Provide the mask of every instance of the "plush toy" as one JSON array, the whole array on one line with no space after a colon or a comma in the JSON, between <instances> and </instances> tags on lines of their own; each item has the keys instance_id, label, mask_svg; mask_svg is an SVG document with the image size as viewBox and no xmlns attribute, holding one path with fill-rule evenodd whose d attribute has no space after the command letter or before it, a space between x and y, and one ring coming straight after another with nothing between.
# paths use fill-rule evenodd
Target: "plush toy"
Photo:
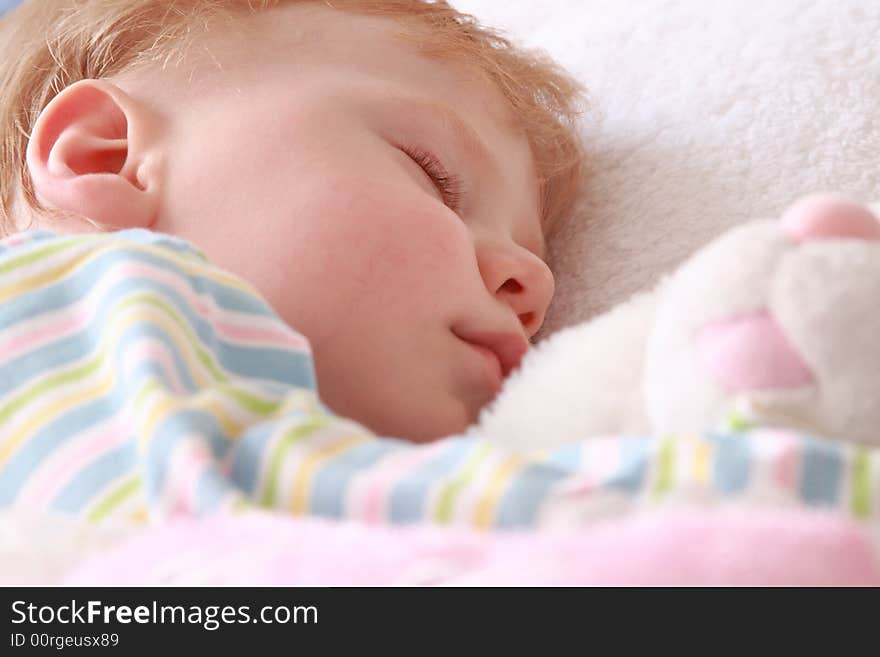
<instances>
[{"instance_id":1,"label":"plush toy","mask_svg":"<svg viewBox=\"0 0 880 657\"><path fill-rule=\"evenodd\" d=\"M791 206L779 221L755 221L736 227L697 252L653 291L642 293L597 319L559 331L532 350L470 433L519 448L547 448L593 436L628 434L700 433L726 422L795 429L829 437L880 445L880 221L867 209L834 196L807 197Z\"/></svg>"}]
</instances>

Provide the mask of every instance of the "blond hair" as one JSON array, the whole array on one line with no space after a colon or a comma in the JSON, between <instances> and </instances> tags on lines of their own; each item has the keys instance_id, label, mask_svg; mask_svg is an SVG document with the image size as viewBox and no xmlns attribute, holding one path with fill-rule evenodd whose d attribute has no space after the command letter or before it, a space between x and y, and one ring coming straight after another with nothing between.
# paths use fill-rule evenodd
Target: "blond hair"
<instances>
[{"instance_id":1,"label":"blond hair","mask_svg":"<svg viewBox=\"0 0 880 657\"><path fill-rule=\"evenodd\" d=\"M48 212L37 200L26 164L27 143L38 116L55 95L78 80L108 78L142 65L182 61L194 37L206 31L211 20L241 11L262 11L280 3L306 0L57 0L51 2L28 0L0 22L0 236L14 229L13 207L18 197L36 212ZM407 22L411 38L418 40L420 52L439 58L462 61L476 65L502 90L517 123L529 140L540 184L542 217L547 233L572 206L584 157L574 128L583 100L581 85L541 53L520 49L497 32L480 25L473 17L459 12L443 1L413 0L333 0L324 3L344 11L389 16Z\"/></svg>"}]
</instances>

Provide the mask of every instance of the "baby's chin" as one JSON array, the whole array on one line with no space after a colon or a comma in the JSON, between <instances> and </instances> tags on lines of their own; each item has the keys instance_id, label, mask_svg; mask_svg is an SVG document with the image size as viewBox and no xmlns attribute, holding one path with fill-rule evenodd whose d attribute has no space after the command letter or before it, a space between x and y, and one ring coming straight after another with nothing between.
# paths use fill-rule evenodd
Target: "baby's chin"
<instances>
[{"instance_id":1,"label":"baby's chin","mask_svg":"<svg viewBox=\"0 0 880 657\"><path fill-rule=\"evenodd\" d=\"M352 409L347 412L343 408L336 409L328 401L328 406L338 414L358 422L378 436L385 438L393 438L415 443L429 443L448 437L463 434L476 418L480 408L469 408L469 404L456 400L445 399L431 404L402 404L397 408L372 409L362 412Z\"/></svg>"}]
</instances>

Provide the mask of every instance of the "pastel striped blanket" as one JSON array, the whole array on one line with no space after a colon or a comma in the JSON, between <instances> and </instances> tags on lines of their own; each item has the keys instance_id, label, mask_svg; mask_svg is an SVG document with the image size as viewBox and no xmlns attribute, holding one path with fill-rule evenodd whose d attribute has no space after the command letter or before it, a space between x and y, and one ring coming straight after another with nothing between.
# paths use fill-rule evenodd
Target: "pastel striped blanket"
<instances>
[{"instance_id":1,"label":"pastel striped blanket","mask_svg":"<svg viewBox=\"0 0 880 657\"><path fill-rule=\"evenodd\" d=\"M712 504L726 501L833 509L872 524L880 518L880 450L793 433L763 430L711 432L701 436L598 437L551 452L520 453L468 437L454 437L425 446L375 436L358 424L331 414L320 402L307 340L283 323L251 287L210 264L194 247L169 236L135 230L102 235L57 236L46 231L21 234L0 242L0 504L69 514L96 523L140 523L153 518L265 507L303 514L386 523L430 522L450 525L505 528L578 524L623 510L677 500Z\"/></svg>"}]
</instances>

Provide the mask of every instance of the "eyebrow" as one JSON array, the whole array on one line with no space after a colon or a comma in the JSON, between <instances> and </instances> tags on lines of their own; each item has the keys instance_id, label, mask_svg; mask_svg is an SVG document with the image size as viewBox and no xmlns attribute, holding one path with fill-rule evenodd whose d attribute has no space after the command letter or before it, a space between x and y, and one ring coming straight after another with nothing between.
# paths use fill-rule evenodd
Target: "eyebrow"
<instances>
[{"instance_id":1,"label":"eyebrow","mask_svg":"<svg viewBox=\"0 0 880 657\"><path fill-rule=\"evenodd\" d=\"M468 155L475 161L489 169L494 170L496 165L485 142L476 130L460 116L458 112L449 105L431 98L400 94L393 94L385 98L389 101L404 104L417 111L423 112L437 118L446 130L457 142L464 151ZM541 259L546 259L547 253L546 237L542 219L537 241L537 253Z\"/></svg>"},{"instance_id":2,"label":"eyebrow","mask_svg":"<svg viewBox=\"0 0 880 657\"><path fill-rule=\"evenodd\" d=\"M461 117L459 113L448 104L432 99L406 95L392 95L388 100L405 104L416 111L432 115L438 119L445 129L457 142L465 153L485 167L495 169L495 164L485 142L476 130L466 121Z\"/></svg>"}]
</instances>

